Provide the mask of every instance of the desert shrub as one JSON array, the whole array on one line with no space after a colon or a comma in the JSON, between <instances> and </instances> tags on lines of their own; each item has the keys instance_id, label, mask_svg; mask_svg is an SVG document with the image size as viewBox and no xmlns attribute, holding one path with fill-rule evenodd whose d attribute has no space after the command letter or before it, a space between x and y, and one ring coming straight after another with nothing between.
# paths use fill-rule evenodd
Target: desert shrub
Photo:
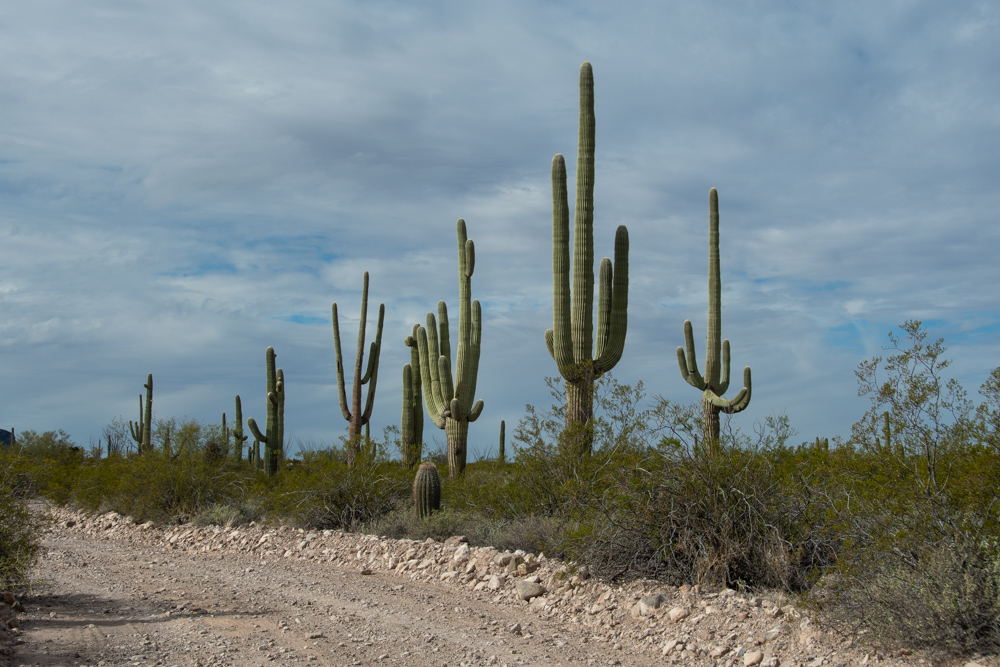
<instances>
[{"instance_id":1,"label":"desert shrub","mask_svg":"<svg viewBox=\"0 0 1000 667\"><path fill-rule=\"evenodd\" d=\"M273 478L274 484L266 501L268 510L308 528L353 530L397 509L402 499L409 497L412 481L412 472L386 457L380 445L368 456L358 456L353 466L348 468L343 448L333 448L326 452L311 452L303 464L290 467Z\"/></svg>"},{"instance_id":2,"label":"desert shrub","mask_svg":"<svg viewBox=\"0 0 1000 667\"><path fill-rule=\"evenodd\" d=\"M227 527L240 526L263 519L266 513L263 504L258 497L241 501L233 499L223 503L214 503L196 513L191 520L192 524L199 526L215 525Z\"/></svg>"},{"instance_id":3,"label":"desert shrub","mask_svg":"<svg viewBox=\"0 0 1000 667\"><path fill-rule=\"evenodd\" d=\"M948 365L942 340L929 341L918 320L902 324L903 338L890 334L889 356L864 362L858 367L859 393L869 398L871 407L851 431L855 453L836 472L836 487L822 490L832 521L841 531L842 545L836 565L818 588L815 597L829 619L846 627L864 626L880 639L964 652L1000 649L1000 547L1000 452L997 448L997 383L1000 373L995 370L981 390L987 400L975 408L958 383L943 376Z\"/></svg>"},{"instance_id":4,"label":"desert shrub","mask_svg":"<svg viewBox=\"0 0 1000 667\"><path fill-rule=\"evenodd\" d=\"M0 456L0 529L0 589L26 583L30 570L37 560L40 550L39 540L42 527L42 520L30 511L25 494L24 479L20 472L21 459L16 453L4 451Z\"/></svg>"}]
</instances>

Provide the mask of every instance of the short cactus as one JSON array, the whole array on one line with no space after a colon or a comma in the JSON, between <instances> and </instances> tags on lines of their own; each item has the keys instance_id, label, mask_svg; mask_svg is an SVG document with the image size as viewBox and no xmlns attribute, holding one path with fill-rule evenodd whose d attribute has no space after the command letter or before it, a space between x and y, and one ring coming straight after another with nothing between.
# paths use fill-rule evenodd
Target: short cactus
<instances>
[{"instance_id":1,"label":"short cactus","mask_svg":"<svg viewBox=\"0 0 1000 667\"><path fill-rule=\"evenodd\" d=\"M708 334L704 377L699 373L696 360L692 325L689 319L684 322L685 347L677 347L677 358L682 377L691 385L703 392L702 404L703 412L702 434L705 449L710 453L717 451L720 434L719 413L731 414L741 412L748 406L751 399L751 370L749 366L744 368L744 386L734 398L727 400L720 397L727 391L730 381L730 341L721 339L721 287L720 270L718 193L714 187L710 191L710 236Z\"/></svg>"},{"instance_id":2,"label":"short cactus","mask_svg":"<svg viewBox=\"0 0 1000 667\"><path fill-rule=\"evenodd\" d=\"M272 346L266 349L267 389L267 417L265 433L262 434L253 418L248 419L248 426L257 441L265 445L263 460L263 468L266 476L270 477L277 472L280 459L283 452L283 441L284 425L283 421L285 394L283 371L275 368L276 355Z\"/></svg>"},{"instance_id":3,"label":"short cactus","mask_svg":"<svg viewBox=\"0 0 1000 667\"><path fill-rule=\"evenodd\" d=\"M438 302L438 317L436 321L433 313L428 313L426 329L418 325L416 330L424 401L429 415L436 426L447 432L449 476L454 477L462 473L466 466L468 426L481 415L484 405L482 400L474 401L481 346L481 308L478 300L471 300L471 279L475 264L475 250L473 241L467 237L465 220L459 219L457 225L460 295L459 343L453 382L447 308L444 301Z\"/></svg>"},{"instance_id":4,"label":"short cactus","mask_svg":"<svg viewBox=\"0 0 1000 667\"><path fill-rule=\"evenodd\" d=\"M418 518L427 518L432 512L440 510L441 488L441 481L435 464L431 462L425 462L420 465L415 476L413 491L415 508Z\"/></svg>"},{"instance_id":5,"label":"short cactus","mask_svg":"<svg viewBox=\"0 0 1000 667\"><path fill-rule=\"evenodd\" d=\"M553 265L554 293L553 328L545 332L546 346L565 382L567 405L565 423L567 429L574 425L588 425L593 414L594 380L613 368L622 356L627 330L628 272L629 239L626 226L617 227L614 246L614 265L609 258L602 259L600 266L596 342L594 351L594 312L593 235L595 141L594 87L592 66L585 61L580 70L580 99L576 197L572 262L572 290L570 284L569 215L565 158L559 153L553 158L551 175L553 198ZM588 455L592 447L592 434L588 429L577 444L577 455Z\"/></svg>"},{"instance_id":6,"label":"short cactus","mask_svg":"<svg viewBox=\"0 0 1000 667\"><path fill-rule=\"evenodd\" d=\"M422 454L423 420L422 389L421 383L420 360L417 339L419 325L414 325L413 334L405 339L404 344L410 348L411 362L403 366L402 389L401 444L403 464L407 467L411 467L419 463Z\"/></svg>"},{"instance_id":7,"label":"short cactus","mask_svg":"<svg viewBox=\"0 0 1000 667\"><path fill-rule=\"evenodd\" d=\"M364 348L368 298L369 276L367 270L363 277L362 304L353 382L351 405L348 405L345 386L343 360L341 349L337 303L332 304L332 315L339 400L342 414L349 424L348 464L352 465L361 445L361 428L369 423L373 407L376 388L385 305L380 303L375 341L371 345L366 372L362 375L364 364ZM362 410L362 386L368 384L367 398Z\"/></svg>"},{"instance_id":8,"label":"short cactus","mask_svg":"<svg viewBox=\"0 0 1000 667\"><path fill-rule=\"evenodd\" d=\"M151 444L152 395L153 393L153 383L152 374L147 374L147 381L144 387L146 389L145 402L144 407L141 394L140 397L140 416L138 422L129 422L130 430L132 437L137 444L138 452L142 454L152 449Z\"/></svg>"}]
</instances>

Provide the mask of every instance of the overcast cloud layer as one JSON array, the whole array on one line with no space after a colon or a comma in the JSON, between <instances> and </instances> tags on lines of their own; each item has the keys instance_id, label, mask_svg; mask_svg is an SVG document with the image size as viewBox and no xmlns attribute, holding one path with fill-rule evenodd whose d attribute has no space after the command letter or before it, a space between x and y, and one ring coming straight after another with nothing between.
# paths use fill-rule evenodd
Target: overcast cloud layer
<instances>
[{"instance_id":1,"label":"overcast cloud layer","mask_svg":"<svg viewBox=\"0 0 1000 667\"><path fill-rule=\"evenodd\" d=\"M734 368L753 367L754 401L733 423L746 427L772 413L787 413L803 440L847 433L867 404L856 396L855 366L881 350L889 330L908 318L922 319L934 337L944 336L955 375L973 391L1000 362L996 213L1000 208L1000 18L992 2L630 3L627 10L601 2L396 3L392 2L95 2L4 3L0 13L0 427L64 429L86 446L115 415L134 420L145 374L155 375L155 414L217 422L241 393L246 417L264 418L264 348L274 345L287 379L286 430L293 439L330 443L346 431L336 396L330 305L338 301L346 354L354 355L363 271L371 272L370 315L384 301L387 315L373 430L399 421L404 336L443 298L458 318L455 219L465 218L478 252L472 294L484 304L483 349L478 394L487 408L470 433L473 454L494 448L500 419L515 424L527 403L549 404L543 376L558 374L542 340L552 317L550 162L564 152L574 179L579 65L591 60L595 75L597 127L595 255L611 255L615 226L626 223L631 236L629 338L614 377L683 403L700 398L679 376L675 358L684 319L692 319L701 357L707 304L708 189L720 189L724 336L731 340ZM445 441L428 421L425 439Z\"/></svg>"}]
</instances>

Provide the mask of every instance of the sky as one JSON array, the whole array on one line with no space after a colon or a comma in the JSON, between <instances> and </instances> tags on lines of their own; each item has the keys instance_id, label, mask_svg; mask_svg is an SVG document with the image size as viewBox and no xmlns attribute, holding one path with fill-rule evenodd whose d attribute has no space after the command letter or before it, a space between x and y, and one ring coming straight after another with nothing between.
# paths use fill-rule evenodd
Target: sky
<instances>
[{"instance_id":1,"label":"sky","mask_svg":"<svg viewBox=\"0 0 1000 667\"><path fill-rule=\"evenodd\" d=\"M346 432L337 397L330 305L337 301L350 383L364 271L370 272L368 340L373 340L379 302L387 307L372 433L400 421L404 337L445 299L458 334L457 218L465 218L477 252L471 293L483 304L483 342L477 395L486 409L470 430L470 454L489 455L504 419L509 437L526 404L549 405L545 377L558 375L542 336L552 324L550 164L554 153L564 153L574 190L580 64L593 63L596 105L595 258L612 255L615 227L626 224L631 239L628 334L614 378L679 403L701 399L679 374L675 353L690 318L702 361L707 309L708 192L716 186L720 195L723 336L731 341L735 393L742 366L753 368L753 401L732 423L746 430L770 415L787 415L802 441L847 434L867 407L853 373L860 361L882 353L890 330L910 318L922 319L932 338L944 337L952 372L972 394L1000 362L1000 307L995 256L1000 245L1000 9L989 2L594 2L231 2L130 2L43 0L0 7L0 427L64 431L87 447L113 418L136 419L145 374L154 374L154 417L218 422L240 393L245 416L264 421L266 347L273 346L286 378L286 438L292 443L329 444ZM444 434L427 421L425 441L444 443Z\"/></svg>"}]
</instances>

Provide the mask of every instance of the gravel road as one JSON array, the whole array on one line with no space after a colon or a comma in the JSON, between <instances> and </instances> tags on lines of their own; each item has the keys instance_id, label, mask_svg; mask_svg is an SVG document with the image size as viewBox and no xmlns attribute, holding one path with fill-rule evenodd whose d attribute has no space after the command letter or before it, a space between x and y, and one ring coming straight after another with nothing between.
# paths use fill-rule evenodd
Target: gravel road
<instances>
[{"instance_id":1,"label":"gravel road","mask_svg":"<svg viewBox=\"0 0 1000 667\"><path fill-rule=\"evenodd\" d=\"M25 598L12 666L245 666L300 663L322 665L647 665L676 664L727 667L814 667L862 664L918 664L919 656L905 653L883 655L822 630L784 601L752 598L729 591L701 594L695 589L677 589L646 581L618 587L573 575L560 560L526 557L528 567L513 555L461 544L388 540L371 536L249 527L239 529L139 526L119 515L96 516L54 508L52 529L43 537L44 556L36 572L40 584ZM529 602L522 600L517 584L530 579L546 591Z\"/></svg>"}]
</instances>

